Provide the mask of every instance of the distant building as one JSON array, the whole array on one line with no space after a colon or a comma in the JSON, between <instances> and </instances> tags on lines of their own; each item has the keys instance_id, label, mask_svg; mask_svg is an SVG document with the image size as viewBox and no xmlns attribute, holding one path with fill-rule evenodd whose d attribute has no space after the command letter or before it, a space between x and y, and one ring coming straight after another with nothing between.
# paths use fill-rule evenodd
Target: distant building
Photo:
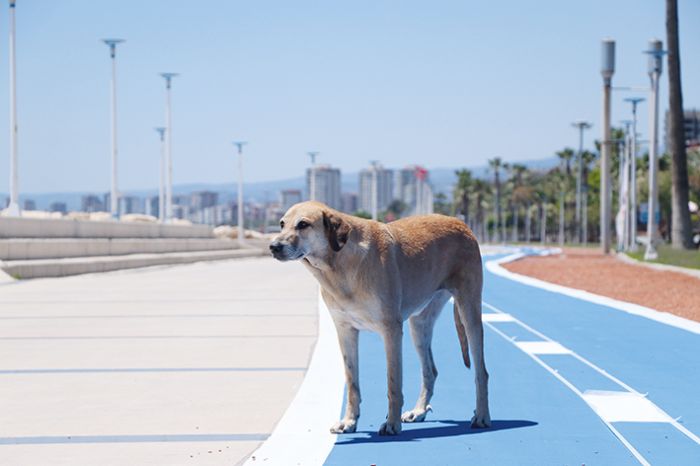
<instances>
[{"instance_id":1,"label":"distant building","mask_svg":"<svg viewBox=\"0 0 700 466\"><path fill-rule=\"evenodd\" d=\"M700 111L696 109L691 110L684 110L684 115L683 122L686 147L700 145ZM665 138L666 150L668 150L670 146L670 136L669 132L670 128L670 114L667 110L665 121Z\"/></svg>"},{"instance_id":2,"label":"distant building","mask_svg":"<svg viewBox=\"0 0 700 466\"><path fill-rule=\"evenodd\" d=\"M52 212L59 212L63 214L67 213L67 204L64 202L52 202L49 206L49 211Z\"/></svg>"},{"instance_id":3,"label":"distant building","mask_svg":"<svg viewBox=\"0 0 700 466\"><path fill-rule=\"evenodd\" d=\"M339 169L326 165L319 165L314 168L315 176L315 186L316 200L325 204L332 208L340 210L341 206L341 174ZM310 193L311 170L307 168L306 177L306 190L309 195Z\"/></svg>"},{"instance_id":4,"label":"distant building","mask_svg":"<svg viewBox=\"0 0 700 466\"><path fill-rule=\"evenodd\" d=\"M355 193L342 193L341 198L341 211L351 214L357 212L358 208L358 195Z\"/></svg>"},{"instance_id":5,"label":"distant building","mask_svg":"<svg viewBox=\"0 0 700 466\"><path fill-rule=\"evenodd\" d=\"M86 212L100 212L105 210L105 205L102 201L99 196L95 195L85 195L81 197L81 211Z\"/></svg>"},{"instance_id":6,"label":"distant building","mask_svg":"<svg viewBox=\"0 0 700 466\"><path fill-rule=\"evenodd\" d=\"M160 208L159 200L160 202L159 196L153 196L146 199L145 206L145 214L158 218L159 218L159 206Z\"/></svg>"},{"instance_id":7,"label":"distant building","mask_svg":"<svg viewBox=\"0 0 700 466\"><path fill-rule=\"evenodd\" d=\"M380 164L376 167L377 189L377 210L380 212L384 210L389 206L393 199L393 179L394 175L392 170L383 168ZM372 209L372 190L373 168L369 167L360 171L359 176L359 209L364 211L370 213Z\"/></svg>"},{"instance_id":8,"label":"distant building","mask_svg":"<svg viewBox=\"0 0 700 466\"><path fill-rule=\"evenodd\" d=\"M218 204L218 193L210 191L198 191L192 193L190 197L190 205L193 210L201 210L210 207L212 207Z\"/></svg>"},{"instance_id":9,"label":"distant building","mask_svg":"<svg viewBox=\"0 0 700 466\"><path fill-rule=\"evenodd\" d=\"M397 171L394 180L394 198L403 202L407 207L404 214L419 214L432 213L433 192L430 183L429 172L421 167L414 165L409 166Z\"/></svg>"},{"instance_id":10,"label":"distant building","mask_svg":"<svg viewBox=\"0 0 700 466\"><path fill-rule=\"evenodd\" d=\"M286 190L282 190L280 194L280 199L281 207L285 212L292 206L302 201L302 194L301 190L293 189L288 189Z\"/></svg>"},{"instance_id":11,"label":"distant building","mask_svg":"<svg viewBox=\"0 0 700 466\"><path fill-rule=\"evenodd\" d=\"M23 210L30 211L36 210L36 204L34 200L29 199L25 199L24 202Z\"/></svg>"},{"instance_id":12,"label":"distant building","mask_svg":"<svg viewBox=\"0 0 700 466\"><path fill-rule=\"evenodd\" d=\"M122 215L137 213L143 213L142 201L139 197L133 196L121 196L119 199L119 213Z\"/></svg>"}]
</instances>

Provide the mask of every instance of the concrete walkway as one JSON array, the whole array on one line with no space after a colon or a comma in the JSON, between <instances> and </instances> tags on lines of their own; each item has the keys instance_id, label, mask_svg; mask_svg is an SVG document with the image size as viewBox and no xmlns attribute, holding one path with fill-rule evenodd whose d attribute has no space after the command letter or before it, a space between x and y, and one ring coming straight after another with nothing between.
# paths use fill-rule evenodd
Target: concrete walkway
<instances>
[{"instance_id":1,"label":"concrete walkway","mask_svg":"<svg viewBox=\"0 0 700 466\"><path fill-rule=\"evenodd\" d=\"M236 464L252 451L269 435L301 383L317 334L317 285L299 263L282 264L263 258L145 269L0 284L0 465L117 465Z\"/></svg>"}]
</instances>

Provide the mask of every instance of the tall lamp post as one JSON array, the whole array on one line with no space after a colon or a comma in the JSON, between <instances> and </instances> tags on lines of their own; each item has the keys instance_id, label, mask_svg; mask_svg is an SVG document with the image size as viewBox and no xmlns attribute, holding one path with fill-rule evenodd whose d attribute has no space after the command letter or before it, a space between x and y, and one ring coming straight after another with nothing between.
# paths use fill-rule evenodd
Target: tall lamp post
<instances>
[{"instance_id":1,"label":"tall lamp post","mask_svg":"<svg viewBox=\"0 0 700 466\"><path fill-rule=\"evenodd\" d=\"M655 243L657 234L657 228L655 215L658 204L658 183L657 179L658 167L658 98L659 82L662 69L662 57L666 53L663 49L662 42L656 38L649 41L649 50L645 51L649 56L648 63L648 73L651 81L650 100L651 107L650 116L650 130L649 167L649 189L647 235L648 240L644 256L645 260L655 260L658 256Z\"/></svg>"},{"instance_id":2,"label":"tall lamp post","mask_svg":"<svg viewBox=\"0 0 700 466\"><path fill-rule=\"evenodd\" d=\"M378 161L372 160L370 162L372 171L371 174L371 214L372 220L378 220L378 188L377 171L377 167Z\"/></svg>"},{"instance_id":3,"label":"tall lamp post","mask_svg":"<svg viewBox=\"0 0 700 466\"><path fill-rule=\"evenodd\" d=\"M311 163L309 185L309 198L312 202L316 200L316 174L315 170L316 164L316 158L320 152L314 151L307 152L311 160Z\"/></svg>"},{"instance_id":4,"label":"tall lamp post","mask_svg":"<svg viewBox=\"0 0 700 466\"><path fill-rule=\"evenodd\" d=\"M103 39L103 42L109 47L111 62L111 81L110 85L111 89L111 180L110 203L110 212L112 217L115 218L119 216L118 207L118 190L117 167L117 137L116 82L116 45L123 42L123 39Z\"/></svg>"},{"instance_id":5,"label":"tall lamp post","mask_svg":"<svg viewBox=\"0 0 700 466\"><path fill-rule=\"evenodd\" d=\"M582 235L582 226L581 222L582 214L582 198L583 176L583 162L582 158L583 152L583 135L585 130L591 128L592 124L582 120L571 123L573 127L578 128L579 132L579 149L577 157L577 168L576 191L576 210L575 214L576 234L576 239L580 244L583 240Z\"/></svg>"},{"instance_id":6,"label":"tall lamp post","mask_svg":"<svg viewBox=\"0 0 700 466\"><path fill-rule=\"evenodd\" d=\"M5 212L9 216L20 216L18 176L17 135L17 116L16 93L16 83L15 22L15 0L9 0L9 65L10 71L9 75L10 95L10 198L9 204Z\"/></svg>"},{"instance_id":7,"label":"tall lamp post","mask_svg":"<svg viewBox=\"0 0 700 466\"><path fill-rule=\"evenodd\" d=\"M238 157L238 182L237 205L238 205L237 212L237 220L238 241L241 246L245 242L244 233L244 228L243 221L244 223L243 187L243 146L247 144L247 142L241 141L232 142L237 147Z\"/></svg>"},{"instance_id":8,"label":"tall lamp post","mask_svg":"<svg viewBox=\"0 0 700 466\"><path fill-rule=\"evenodd\" d=\"M165 169L166 165L165 156L165 139L166 127L156 127L155 129L159 135L160 144L159 177L159 205L158 216L161 223L165 221L165 201L164 197L165 193Z\"/></svg>"},{"instance_id":9,"label":"tall lamp post","mask_svg":"<svg viewBox=\"0 0 700 466\"><path fill-rule=\"evenodd\" d=\"M611 131L610 124L611 102L611 82L615 69L615 41L611 39L604 39L602 42L602 51L601 74L603 78L603 132L601 152L601 186L600 184L601 198L600 229L601 248L604 254L610 253L611 233L610 227L611 213L611 179L610 174Z\"/></svg>"},{"instance_id":10,"label":"tall lamp post","mask_svg":"<svg viewBox=\"0 0 700 466\"><path fill-rule=\"evenodd\" d=\"M166 129L165 151L166 157L166 175L165 198L165 221L168 222L172 220L172 198L173 194L172 163L172 132L171 109L171 88L172 78L177 77L179 73L165 72L159 74L165 79L166 87L166 113L165 117Z\"/></svg>"},{"instance_id":11,"label":"tall lamp post","mask_svg":"<svg viewBox=\"0 0 700 466\"><path fill-rule=\"evenodd\" d=\"M637 148L637 131L636 127L637 121L637 105L646 99L638 97L624 99L632 105L632 134L630 160L630 193L629 197L630 201L630 235L628 247L630 251L637 251L636 237L637 229L637 207L636 188L637 184L636 179L636 165L638 149Z\"/></svg>"}]
</instances>

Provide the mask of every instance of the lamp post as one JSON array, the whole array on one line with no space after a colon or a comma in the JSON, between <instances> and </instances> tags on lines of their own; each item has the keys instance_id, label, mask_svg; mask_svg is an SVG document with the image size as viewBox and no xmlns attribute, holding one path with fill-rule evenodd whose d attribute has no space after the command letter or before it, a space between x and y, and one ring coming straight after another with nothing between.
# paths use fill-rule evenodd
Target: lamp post
<instances>
[{"instance_id":1,"label":"lamp post","mask_svg":"<svg viewBox=\"0 0 700 466\"><path fill-rule=\"evenodd\" d=\"M657 228L655 215L658 202L658 183L657 179L658 167L658 98L659 82L662 69L662 57L666 53L662 48L662 42L656 38L649 41L649 50L645 51L649 56L648 63L648 73L651 81L650 98L651 109L650 114L650 130L649 167L649 189L647 235L648 239L644 257L647 260L655 260L658 256L655 245Z\"/></svg>"},{"instance_id":2,"label":"lamp post","mask_svg":"<svg viewBox=\"0 0 700 466\"><path fill-rule=\"evenodd\" d=\"M239 245L243 245L245 241L244 234L244 228L243 221L244 223L243 187L243 146L247 144L247 142L237 141L232 143L237 147L238 157L238 185L237 202L238 206L237 213L237 221L238 239Z\"/></svg>"},{"instance_id":3,"label":"lamp post","mask_svg":"<svg viewBox=\"0 0 700 466\"><path fill-rule=\"evenodd\" d=\"M316 158L320 152L315 151L307 152L311 160L310 176L309 183L309 196L310 200L315 201L316 199L316 175L315 170L316 162Z\"/></svg>"},{"instance_id":4,"label":"lamp post","mask_svg":"<svg viewBox=\"0 0 700 466\"><path fill-rule=\"evenodd\" d=\"M117 137L116 82L116 45L123 42L123 39L103 39L103 42L109 47L111 62L111 81L110 85L111 89L111 180L110 203L110 213L113 218L117 218L119 214L118 209L118 190L117 167Z\"/></svg>"},{"instance_id":5,"label":"lamp post","mask_svg":"<svg viewBox=\"0 0 700 466\"><path fill-rule=\"evenodd\" d=\"M572 126L579 129L579 149L577 159L576 199L576 210L575 214L576 236L576 240L580 243L583 241L582 236L582 227L581 223L582 203L583 169L583 163L582 159L583 149L583 134L585 130L591 128L592 124L582 120L580 120L572 123Z\"/></svg>"},{"instance_id":6,"label":"lamp post","mask_svg":"<svg viewBox=\"0 0 700 466\"><path fill-rule=\"evenodd\" d=\"M601 183L600 187L601 195L600 233L601 247L604 254L608 254L610 251L611 233L610 229L611 209L611 186L610 171L611 131L610 124L611 102L611 81L614 73L615 55L615 41L611 39L604 39L602 42L602 51L601 74L603 78L603 132L601 152Z\"/></svg>"},{"instance_id":7,"label":"lamp post","mask_svg":"<svg viewBox=\"0 0 700 466\"><path fill-rule=\"evenodd\" d=\"M632 134L630 160L630 193L629 197L630 203L630 235L628 247L630 251L637 251L636 237L637 229L637 216L636 179L637 143L637 131L636 127L637 121L637 105L646 99L638 97L624 99L632 105Z\"/></svg>"},{"instance_id":8,"label":"lamp post","mask_svg":"<svg viewBox=\"0 0 700 466\"><path fill-rule=\"evenodd\" d=\"M372 220L378 220L378 204L377 167L378 161L373 160L370 161L372 173L371 174L371 214Z\"/></svg>"},{"instance_id":9,"label":"lamp post","mask_svg":"<svg viewBox=\"0 0 700 466\"><path fill-rule=\"evenodd\" d=\"M630 129L632 124L632 120L623 120L619 122L625 127L624 134L624 139L618 141L619 168L618 193L618 197L620 221L620 228L618 240L618 250L622 251L626 250L629 242L629 231L630 227L629 222L629 164L631 144L631 139Z\"/></svg>"},{"instance_id":10,"label":"lamp post","mask_svg":"<svg viewBox=\"0 0 700 466\"><path fill-rule=\"evenodd\" d=\"M165 141L166 167L165 205L165 221L168 222L172 220L172 198L173 194L172 165L172 132L171 109L171 88L172 78L179 75L176 73L169 72L159 73L165 79L166 87L166 137Z\"/></svg>"},{"instance_id":11,"label":"lamp post","mask_svg":"<svg viewBox=\"0 0 700 466\"><path fill-rule=\"evenodd\" d=\"M10 71L9 75L10 95L10 196L10 200L7 208L5 214L9 216L20 216L19 198L18 177L17 133L17 115L16 92L16 59L15 46L16 42L15 37L15 0L9 0L9 65Z\"/></svg>"},{"instance_id":12,"label":"lamp post","mask_svg":"<svg viewBox=\"0 0 700 466\"><path fill-rule=\"evenodd\" d=\"M159 178L159 205L158 216L161 223L165 221L165 201L164 197L165 193L165 168L166 164L165 157L165 137L166 127L156 127L155 129L159 135L160 145Z\"/></svg>"}]
</instances>

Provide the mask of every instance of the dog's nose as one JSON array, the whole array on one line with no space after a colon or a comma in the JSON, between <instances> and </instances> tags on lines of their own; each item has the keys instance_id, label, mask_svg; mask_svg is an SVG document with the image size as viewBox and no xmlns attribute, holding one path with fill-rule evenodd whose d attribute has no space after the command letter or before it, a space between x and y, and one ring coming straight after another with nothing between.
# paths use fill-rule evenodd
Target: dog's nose
<instances>
[{"instance_id":1,"label":"dog's nose","mask_svg":"<svg viewBox=\"0 0 700 466\"><path fill-rule=\"evenodd\" d=\"M277 252L281 252L283 248L283 245L279 242L272 242L269 247L271 251L271 252L275 253Z\"/></svg>"}]
</instances>

